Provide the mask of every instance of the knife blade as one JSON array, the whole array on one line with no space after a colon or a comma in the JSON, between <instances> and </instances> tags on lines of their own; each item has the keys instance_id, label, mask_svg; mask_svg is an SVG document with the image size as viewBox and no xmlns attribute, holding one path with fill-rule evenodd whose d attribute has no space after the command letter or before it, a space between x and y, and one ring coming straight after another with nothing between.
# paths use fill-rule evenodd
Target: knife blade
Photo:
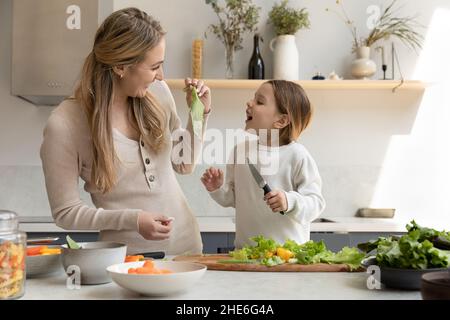
<instances>
[{"instance_id":1,"label":"knife blade","mask_svg":"<svg viewBox=\"0 0 450 320\"><path fill-rule=\"evenodd\" d=\"M41 238L31 238L27 239L27 244L32 245L43 245L52 243L60 239L58 238L60 237L45 237Z\"/></svg>"},{"instance_id":2,"label":"knife blade","mask_svg":"<svg viewBox=\"0 0 450 320\"><path fill-rule=\"evenodd\" d=\"M264 195L272 191L270 187L264 179L256 168L252 163L251 164L248 158L247 159L247 163L250 169L252 175L259 187L263 189L264 191ZM283 215L285 215L285 212L283 211L278 212Z\"/></svg>"}]
</instances>

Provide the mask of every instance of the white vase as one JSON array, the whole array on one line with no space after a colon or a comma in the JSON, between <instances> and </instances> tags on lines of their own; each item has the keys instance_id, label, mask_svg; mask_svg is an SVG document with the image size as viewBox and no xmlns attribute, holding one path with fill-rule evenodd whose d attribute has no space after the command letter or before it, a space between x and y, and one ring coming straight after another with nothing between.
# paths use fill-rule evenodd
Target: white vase
<instances>
[{"instance_id":1,"label":"white vase","mask_svg":"<svg viewBox=\"0 0 450 320\"><path fill-rule=\"evenodd\" d=\"M356 60L353 61L351 65L351 73L354 78L359 79L368 79L376 73L376 65L374 61L370 59L370 47L363 46L365 47L358 47L356 50Z\"/></svg>"},{"instance_id":2,"label":"white vase","mask_svg":"<svg viewBox=\"0 0 450 320\"><path fill-rule=\"evenodd\" d=\"M294 80L299 80L299 55L298 50L296 44L296 39L294 35L281 35L271 40L270 44L270 48L274 53L273 79Z\"/></svg>"}]
</instances>

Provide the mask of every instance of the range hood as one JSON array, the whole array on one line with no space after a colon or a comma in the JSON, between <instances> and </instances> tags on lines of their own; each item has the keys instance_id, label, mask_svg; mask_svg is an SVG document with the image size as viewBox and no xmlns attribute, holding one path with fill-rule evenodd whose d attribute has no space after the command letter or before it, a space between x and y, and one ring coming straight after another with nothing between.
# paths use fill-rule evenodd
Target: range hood
<instances>
[{"instance_id":1,"label":"range hood","mask_svg":"<svg viewBox=\"0 0 450 320\"><path fill-rule=\"evenodd\" d=\"M99 25L107 15L113 11L113 0L13 0L12 51L12 76L11 93L24 99L36 105L57 105L66 97L72 94L75 83L79 77L84 60L92 48L95 33Z\"/></svg>"}]
</instances>

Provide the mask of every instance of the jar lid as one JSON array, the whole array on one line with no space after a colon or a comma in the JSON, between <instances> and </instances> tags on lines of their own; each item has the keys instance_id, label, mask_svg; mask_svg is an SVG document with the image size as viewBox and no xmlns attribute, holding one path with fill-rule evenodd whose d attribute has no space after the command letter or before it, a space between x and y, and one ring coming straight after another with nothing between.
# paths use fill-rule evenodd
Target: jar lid
<instances>
[{"instance_id":1,"label":"jar lid","mask_svg":"<svg viewBox=\"0 0 450 320\"><path fill-rule=\"evenodd\" d=\"M19 222L18 220L18 216L15 212L6 210L0 210L0 232L8 232L13 231L18 229Z\"/></svg>"}]
</instances>

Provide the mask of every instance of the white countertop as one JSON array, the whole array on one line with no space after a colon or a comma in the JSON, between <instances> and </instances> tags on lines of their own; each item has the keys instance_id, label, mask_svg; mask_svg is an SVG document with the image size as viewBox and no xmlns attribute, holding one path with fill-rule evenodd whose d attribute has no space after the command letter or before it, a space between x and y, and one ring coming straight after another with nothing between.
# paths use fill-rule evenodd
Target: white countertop
<instances>
[{"instance_id":1,"label":"white countertop","mask_svg":"<svg viewBox=\"0 0 450 320\"><path fill-rule=\"evenodd\" d=\"M200 300L298 300L302 299L311 300L321 299L340 300L357 300L362 299L366 300L387 299L421 299L420 291L406 291L383 288L379 290L369 290L366 285L368 274L363 272L355 273L338 272L334 273L275 272L247 272L225 271L211 271L207 270L203 277L195 286L184 292L164 298L152 298L141 296L120 287L113 282L108 284L83 286L78 290L70 290L66 288L66 277L63 272L52 277L31 279L27 279L25 295L21 299L75 300L80 299L147 299Z\"/></svg>"},{"instance_id":2,"label":"white countertop","mask_svg":"<svg viewBox=\"0 0 450 320\"><path fill-rule=\"evenodd\" d=\"M317 222L311 224L311 232L335 232L339 233L358 232L406 232L405 226L407 221L396 219L383 219L348 217L330 217L334 222ZM201 232L235 232L234 218L230 217L197 217ZM26 222L20 224L20 230L27 232L65 232L69 231L56 226L53 222ZM69 230L72 232L97 232L92 230Z\"/></svg>"}]
</instances>

